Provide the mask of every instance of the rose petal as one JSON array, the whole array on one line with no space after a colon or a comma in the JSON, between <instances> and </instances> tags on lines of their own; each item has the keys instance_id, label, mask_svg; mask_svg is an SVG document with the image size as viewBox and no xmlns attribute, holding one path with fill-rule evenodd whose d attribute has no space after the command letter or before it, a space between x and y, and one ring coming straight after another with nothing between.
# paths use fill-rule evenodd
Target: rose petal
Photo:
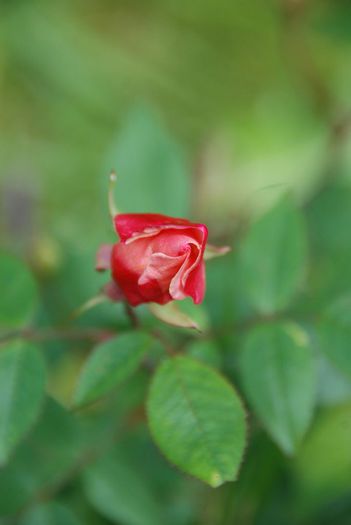
<instances>
[{"instance_id":1,"label":"rose petal","mask_svg":"<svg viewBox=\"0 0 351 525\"><path fill-rule=\"evenodd\" d=\"M170 281L175 272L176 272L186 258L186 254L175 257L167 255L163 253L156 253L158 252L152 254L147 266L138 281L139 286L155 279L159 284L161 289L165 291L168 290Z\"/></svg>"},{"instance_id":2,"label":"rose petal","mask_svg":"<svg viewBox=\"0 0 351 525\"><path fill-rule=\"evenodd\" d=\"M137 237L141 234L146 236L153 235L162 229L171 228L186 228L191 227L196 229L207 230L206 226L201 224L193 223L185 219L179 218L174 218L159 214L119 214L114 217L114 222L115 228L122 241L125 241L130 238Z\"/></svg>"},{"instance_id":3,"label":"rose petal","mask_svg":"<svg viewBox=\"0 0 351 525\"><path fill-rule=\"evenodd\" d=\"M205 265L203 261L202 261L192 272L188 277L185 286L185 290L186 294L192 298L195 304L199 304L203 301L205 293L206 287Z\"/></svg>"}]
</instances>

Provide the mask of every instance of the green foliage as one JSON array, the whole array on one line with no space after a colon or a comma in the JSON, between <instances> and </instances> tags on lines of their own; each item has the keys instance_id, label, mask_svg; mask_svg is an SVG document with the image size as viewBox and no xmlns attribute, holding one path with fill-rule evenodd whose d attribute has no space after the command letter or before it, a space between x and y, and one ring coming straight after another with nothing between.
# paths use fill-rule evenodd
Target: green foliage
<instances>
[{"instance_id":1,"label":"green foliage","mask_svg":"<svg viewBox=\"0 0 351 525\"><path fill-rule=\"evenodd\" d=\"M16 328L25 325L33 316L37 302L37 291L36 284L33 277L25 264L13 256L2 252L0 256L0 328Z\"/></svg>"},{"instance_id":2,"label":"green foliage","mask_svg":"<svg viewBox=\"0 0 351 525\"><path fill-rule=\"evenodd\" d=\"M33 431L18 448L11 462L0 471L0 516L6 516L19 510L27 503L36 499L43 492L52 490L66 479L70 472L79 465L85 453L85 438L79 421L52 400L48 398L44 413Z\"/></svg>"},{"instance_id":3,"label":"green foliage","mask_svg":"<svg viewBox=\"0 0 351 525\"><path fill-rule=\"evenodd\" d=\"M242 405L235 391L227 381L212 369L188 357L178 357L165 360L157 371L151 386L147 405L150 428L153 435L162 452L177 466L214 487L218 486L226 481L235 479L243 454L245 442L245 417Z\"/></svg>"},{"instance_id":4,"label":"green foliage","mask_svg":"<svg viewBox=\"0 0 351 525\"><path fill-rule=\"evenodd\" d=\"M101 514L114 522L124 525L160 525L166 522L162 517L162 508L156 496L152 491L147 479L142 475L140 467L136 466L129 462L123 451L118 446L102 457L84 473L84 482L85 492L89 501Z\"/></svg>"},{"instance_id":5,"label":"green foliage","mask_svg":"<svg viewBox=\"0 0 351 525\"><path fill-rule=\"evenodd\" d=\"M348 0L219 2L78 0L74 2L14 0L0 3L0 475L0 523L27 525L148 525L349 525L351 513L350 451L351 353L350 295L351 289L351 245L350 8ZM116 206L124 212L155 212L187 217L208 226L210 244L232 246L229 255L206 263L207 290L203 306L188 300L177 302L181 315L175 315L173 306L156 309L173 327L159 321L144 304L134 310L140 328L136 331L122 304L105 303L72 320L69 314L98 293L111 276L93 271L97 246L117 240L106 208L108 175L112 168L117 171ZM238 385L251 424L246 441L243 408L231 384ZM45 376L50 397L44 398Z\"/></svg>"},{"instance_id":6,"label":"green foliage","mask_svg":"<svg viewBox=\"0 0 351 525\"><path fill-rule=\"evenodd\" d=\"M144 333L132 332L126 332L97 346L85 364L79 379L74 399L75 404L79 405L91 402L106 394L136 371L147 349L151 346L152 342L151 337Z\"/></svg>"},{"instance_id":7,"label":"green foliage","mask_svg":"<svg viewBox=\"0 0 351 525\"><path fill-rule=\"evenodd\" d=\"M290 324L277 324L258 326L248 334L241 357L241 370L244 389L254 410L277 444L288 454L294 453L307 429L312 417L315 395L315 374L313 357L309 348L307 335L297 326Z\"/></svg>"},{"instance_id":8,"label":"green foliage","mask_svg":"<svg viewBox=\"0 0 351 525\"><path fill-rule=\"evenodd\" d=\"M14 448L36 420L42 407L44 397L45 375L45 368L42 356L36 346L27 342L15 341L0 349L0 466L6 462Z\"/></svg>"},{"instance_id":9,"label":"green foliage","mask_svg":"<svg viewBox=\"0 0 351 525\"><path fill-rule=\"evenodd\" d=\"M306 256L306 236L303 225L303 220L300 213L289 199L285 198L253 225L244 240L240 249L241 273L246 291L253 307L262 314L271 314L287 307L300 286L305 272Z\"/></svg>"},{"instance_id":10,"label":"green foliage","mask_svg":"<svg viewBox=\"0 0 351 525\"><path fill-rule=\"evenodd\" d=\"M298 454L295 468L299 480L301 495L306 505L317 505L321 499L332 499L341 494L351 490L350 469L351 415L351 407L350 403L339 405L336 409L328 409L319 414L314 426L309 433Z\"/></svg>"},{"instance_id":11,"label":"green foliage","mask_svg":"<svg viewBox=\"0 0 351 525\"><path fill-rule=\"evenodd\" d=\"M58 503L49 503L51 502L39 505L30 510L24 518L19 520L19 525L80 525L81 523L70 509L63 505Z\"/></svg>"},{"instance_id":12,"label":"green foliage","mask_svg":"<svg viewBox=\"0 0 351 525\"><path fill-rule=\"evenodd\" d=\"M205 363L216 368L220 368L222 360L220 351L218 347L214 341L210 340L203 340L194 340L186 347L186 351L188 355Z\"/></svg>"},{"instance_id":13,"label":"green foliage","mask_svg":"<svg viewBox=\"0 0 351 525\"><path fill-rule=\"evenodd\" d=\"M350 295L340 299L329 307L328 311L324 313L322 321L318 324L317 331L318 342L320 350L328 357L333 364L344 373L351 377L351 353L350 349L351 331Z\"/></svg>"},{"instance_id":14,"label":"green foliage","mask_svg":"<svg viewBox=\"0 0 351 525\"><path fill-rule=\"evenodd\" d=\"M187 216L189 212L190 181L184 153L178 144L173 141L161 124L158 117L146 107L140 106L131 111L115 144L111 146L111 151L108 155L106 173L114 165L121 176L118 177L116 196L118 194L117 202L123 212L139 212L162 213L172 216Z\"/></svg>"}]
</instances>

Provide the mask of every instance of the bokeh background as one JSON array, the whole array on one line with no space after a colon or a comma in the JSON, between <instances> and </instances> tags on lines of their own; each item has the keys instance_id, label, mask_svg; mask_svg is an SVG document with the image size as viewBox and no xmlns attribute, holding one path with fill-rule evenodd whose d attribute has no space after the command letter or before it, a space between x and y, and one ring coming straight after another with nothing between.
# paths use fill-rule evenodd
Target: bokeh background
<instances>
[{"instance_id":1,"label":"bokeh background","mask_svg":"<svg viewBox=\"0 0 351 525\"><path fill-rule=\"evenodd\" d=\"M115 196L121 211L159 212L207 222L212 242L236 242L251 220L259 216L286 193L305 211L309 234L311 267L299 310L308 316L351 290L351 5L349 0L216 0L138 0L2 0L0 4L0 161L1 247L26 258L38 278L45 307L41 310L37 321L47 327L61 322L69 312L94 295L105 280L93 271L95 252L100 243L114 240L107 209L108 175L112 167L119 173ZM151 484L167 503L169 524L248 525L351 524L351 384L342 371L323 361L316 422L294 460L285 458L259 428L253 430L250 446L239 481L214 491L183 477L167 466L150 445L144 428L119 454L141 462L145 484ZM245 294L236 283L235 264L231 255L225 263L214 263L204 312L220 335L224 352L235 343L234 323L246 322ZM60 403L67 403L86 347L59 342L47 344L55 368L50 381L51 392ZM140 518L109 520L81 495L80 489L71 480L56 492L60 502L85 516L83 523L149 525ZM76 322L78 326L111 325L117 314L121 326L129 324L122 311L104 306ZM125 464L110 483L134 482ZM63 510L59 523L71 523ZM39 524L40 515L34 515L28 523ZM229 356L226 366L230 372L234 358ZM144 487L141 483L139 498L144 499ZM7 477L2 486L12 487Z\"/></svg>"}]
</instances>

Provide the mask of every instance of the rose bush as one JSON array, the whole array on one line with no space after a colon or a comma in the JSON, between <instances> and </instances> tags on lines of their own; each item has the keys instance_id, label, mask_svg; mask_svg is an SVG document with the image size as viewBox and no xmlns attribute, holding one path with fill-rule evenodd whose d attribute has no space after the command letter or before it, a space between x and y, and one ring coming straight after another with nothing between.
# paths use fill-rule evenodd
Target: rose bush
<instances>
[{"instance_id":1,"label":"rose bush","mask_svg":"<svg viewBox=\"0 0 351 525\"><path fill-rule=\"evenodd\" d=\"M118 286L127 302L133 306L150 302L165 304L173 300L180 300L190 296L196 304L202 303L205 291L205 271L203 258L208 234L207 227L203 224L193 223L185 219L174 218L157 214L117 214L114 218L114 224L116 231L120 237L120 241L112 246L104 246L99 250L97 269L104 269L110 265L113 280Z\"/></svg>"}]
</instances>

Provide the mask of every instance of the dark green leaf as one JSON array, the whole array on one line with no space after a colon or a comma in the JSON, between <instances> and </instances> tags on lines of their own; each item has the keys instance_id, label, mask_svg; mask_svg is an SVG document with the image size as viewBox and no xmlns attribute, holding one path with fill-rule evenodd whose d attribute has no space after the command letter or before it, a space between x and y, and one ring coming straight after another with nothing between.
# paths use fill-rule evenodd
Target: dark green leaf
<instances>
[{"instance_id":1,"label":"dark green leaf","mask_svg":"<svg viewBox=\"0 0 351 525\"><path fill-rule=\"evenodd\" d=\"M324 312L323 319L319 324L317 328L318 343L321 350L333 364L347 376L351 377L351 297L347 296L340 299L330 306L327 312Z\"/></svg>"},{"instance_id":2,"label":"dark green leaf","mask_svg":"<svg viewBox=\"0 0 351 525\"><path fill-rule=\"evenodd\" d=\"M244 389L251 405L259 418L278 445L288 454L294 453L310 423L313 411L315 396L315 370L313 358L306 335L298 326L291 324L276 323L256 327L248 334L241 357L241 370Z\"/></svg>"},{"instance_id":3,"label":"dark green leaf","mask_svg":"<svg viewBox=\"0 0 351 525\"><path fill-rule=\"evenodd\" d=\"M35 421L41 409L44 397L45 375L45 368L42 356L34 345L23 341L15 341L0 349L0 465L6 462L13 449Z\"/></svg>"},{"instance_id":4,"label":"dark green leaf","mask_svg":"<svg viewBox=\"0 0 351 525\"><path fill-rule=\"evenodd\" d=\"M240 401L233 387L220 375L212 369L188 357L176 357L163 362L153 378L148 399L148 415L151 431L156 442L169 460L180 468L214 487L220 486L223 482L236 479L245 444L245 415Z\"/></svg>"},{"instance_id":5,"label":"dark green leaf","mask_svg":"<svg viewBox=\"0 0 351 525\"><path fill-rule=\"evenodd\" d=\"M20 327L29 321L34 312L37 301L37 291L36 284L31 274L27 268L20 260L13 256L6 253L0 253L0 328L15 328Z\"/></svg>"},{"instance_id":6,"label":"dark green leaf","mask_svg":"<svg viewBox=\"0 0 351 525\"><path fill-rule=\"evenodd\" d=\"M116 523L126 525L164 525L161 508L156 498L150 489L147 479L142 476L140 469L134 467L126 458L122 449L116 447L86 470L84 477L84 484L87 497L91 504L104 516Z\"/></svg>"},{"instance_id":7,"label":"dark green leaf","mask_svg":"<svg viewBox=\"0 0 351 525\"><path fill-rule=\"evenodd\" d=\"M27 512L19 522L19 525L78 525L81 523L69 508L59 503L53 502L49 502L37 506Z\"/></svg>"},{"instance_id":8,"label":"dark green leaf","mask_svg":"<svg viewBox=\"0 0 351 525\"><path fill-rule=\"evenodd\" d=\"M77 387L75 395L75 404L79 405L85 403L91 402L106 394L119 384L130 376L138 367L146 351L152 345L152 339L146 333L135 332L130 332L124 333L97 346L85 364L82 371Z\"/></svg>"},{"instance_id":9,"label":"dark green leaf","mask_svg":"<svg viewBox=\"0 0 351 525\"><path fill-rule=\"evenodd\" d=\"M85 453L84 449L86 442L81 427L76 419L53 400L47 399L43 415L34 429L31 433L15 452L13 459L0 472L0 516L5 516L18 510L30 500L34 499L43 491L48 491L62 482L65 478L81 461Z\"/></svg>"},{"instance_id":10,"label":"dark green leaf","mask_svg":"<svg viewBox=\"0 0 351 525\"><path fill-rule=\"evenodd\" d=\"M240 271L247 294L254 308L264 314L270 314L287 307L299 288L304 274L306 262L306 237L301 215L289 199L285 198L251 227L240 249Z\"/></svg>"}]
</instances>

